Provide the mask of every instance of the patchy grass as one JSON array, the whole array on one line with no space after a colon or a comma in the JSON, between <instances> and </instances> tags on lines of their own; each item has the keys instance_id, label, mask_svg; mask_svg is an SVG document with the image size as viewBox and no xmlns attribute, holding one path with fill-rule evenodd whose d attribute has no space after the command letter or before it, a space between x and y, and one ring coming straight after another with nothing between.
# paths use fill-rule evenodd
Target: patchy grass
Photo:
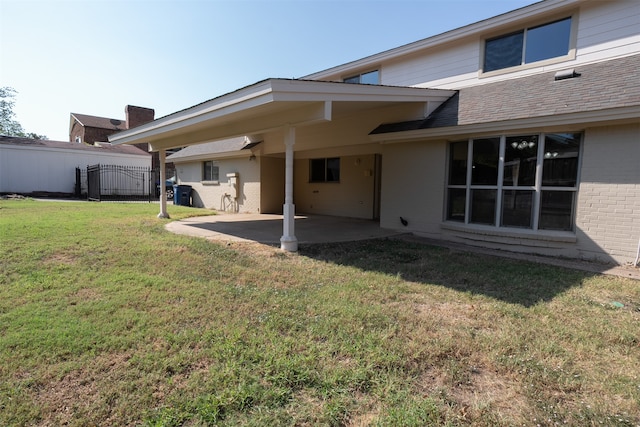
<instances>
[{"instance_id":1,"label":"patchy grass","mask_svg":"<svg viewBox=\"0 0 640 427\"><path fill-rule=\"evenodd\" d=\"M640 288L638 282L517 261L480 256L393 239L302 247L299 255L256 244L220 244L167 233L154 205L34 202L0 200L0 425L139 425L156 426L243 425L412 426L435 425L607 425L634 426L640 424L640 336ZM207 211L168 206L173 219ZM624 308L612 306L611 301L622 301Z\"/></svg>"}]
</instances>

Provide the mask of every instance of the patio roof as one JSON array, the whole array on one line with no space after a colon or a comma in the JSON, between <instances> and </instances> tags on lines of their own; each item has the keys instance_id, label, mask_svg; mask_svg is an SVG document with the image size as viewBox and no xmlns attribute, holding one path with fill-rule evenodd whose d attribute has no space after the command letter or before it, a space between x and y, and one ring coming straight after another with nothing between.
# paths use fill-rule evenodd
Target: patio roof
<instances>
[{"instance_id":1,"label":"patio roof","mask_svg":"<svg viewBox=\"0 0 640 427\"><path fill-rule=\"evenodd\" d=\"M373 85L364 85L333 82L281 79L268 79L134 128L109 136L109 141L115 144L132 144L149 142L152 151L185 146L211 141L261 133L286 126L296 127L333 119L357 111L403 103L424 104L424 117L453 95L455 91L447 90Z\"/></svg>"}]
</instances>

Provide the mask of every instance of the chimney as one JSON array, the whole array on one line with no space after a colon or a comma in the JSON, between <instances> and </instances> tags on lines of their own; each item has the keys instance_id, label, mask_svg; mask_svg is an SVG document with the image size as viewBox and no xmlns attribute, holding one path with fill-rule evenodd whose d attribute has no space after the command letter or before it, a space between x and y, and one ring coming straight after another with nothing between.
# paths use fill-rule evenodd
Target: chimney
<instances>
[{"instance_id":1,"label":"chimney","mask_svg":"<svg viewBox=\"0 0 640 427\"><path fill-rule=\"evenodd\" d=\"M126 121L126 128L129 129L150 122L154 120L155 111L153 109L135 106L128 105L125 107Z\"/></svg>"}]
</instances>

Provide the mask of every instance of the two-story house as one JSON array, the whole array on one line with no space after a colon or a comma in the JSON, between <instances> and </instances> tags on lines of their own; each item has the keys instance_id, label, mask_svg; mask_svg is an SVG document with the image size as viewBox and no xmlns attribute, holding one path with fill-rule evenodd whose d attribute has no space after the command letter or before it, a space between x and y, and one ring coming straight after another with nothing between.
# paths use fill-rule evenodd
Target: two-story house
<instances>
[{"instance_id":1,"label":"two-story house","mask_svg":"<svg viewBox=\"0 0 640 427\"><path fill-rule=\"evenodd\" d=\"M403 230L421 236L528 253L626 263L634 260L640 236L640 2L633 0L545 0L527 7L297 79L268 79L110 137L113 144L146 142L163 157L167 148L188 147L169 158L176 164L179 181L194 186L194 200L203 206L240 212L283 213L282 249L297 250L294 212L375 219L383 228Z\"/></svg>"}]
</instances>

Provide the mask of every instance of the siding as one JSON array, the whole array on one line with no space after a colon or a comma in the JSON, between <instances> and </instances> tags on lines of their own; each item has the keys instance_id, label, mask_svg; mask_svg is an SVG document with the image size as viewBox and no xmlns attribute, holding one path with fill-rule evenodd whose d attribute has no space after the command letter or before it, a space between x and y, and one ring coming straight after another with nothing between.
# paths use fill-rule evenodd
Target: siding
<instances>
[{"instance_id":1,"label":"siding","mask_svg":"<svg viewBox=\"0 0 640 427\"><path fill-rule=\"evenodd\" d=\"M625 55L640 52L640 35L637 31L640 27L640 3L636 0L628 0L616 2L606 2L607 11L604 15L602 8L605 2L595 2L595 4L587 4L580 10L580 25L578 30L577 53L577 63L580 63L614 57L620 55Z\"/></svg>"},{"instance_id":2,"label":"siding","mask_svg":"<svg viewBox=\"0 0 640 427\"><path fill-rule=\"evenodd\" d=\"M594 2L584 4L577 15L578 27L575 59L549 65L507 72L491 77L479 77L482 38L475 36L427 50L405 57L383 63L381 67L381 83L387 85L413 86L446 89L456 89L534 74L545 71L552 71L627 55L640 52L640 35L637 30L640 26L640 0L624 0L620 1ZM523 22L522 29L528 25ZM496 35L493 30L490 35Z\"/></svg>"}]
</instances>

